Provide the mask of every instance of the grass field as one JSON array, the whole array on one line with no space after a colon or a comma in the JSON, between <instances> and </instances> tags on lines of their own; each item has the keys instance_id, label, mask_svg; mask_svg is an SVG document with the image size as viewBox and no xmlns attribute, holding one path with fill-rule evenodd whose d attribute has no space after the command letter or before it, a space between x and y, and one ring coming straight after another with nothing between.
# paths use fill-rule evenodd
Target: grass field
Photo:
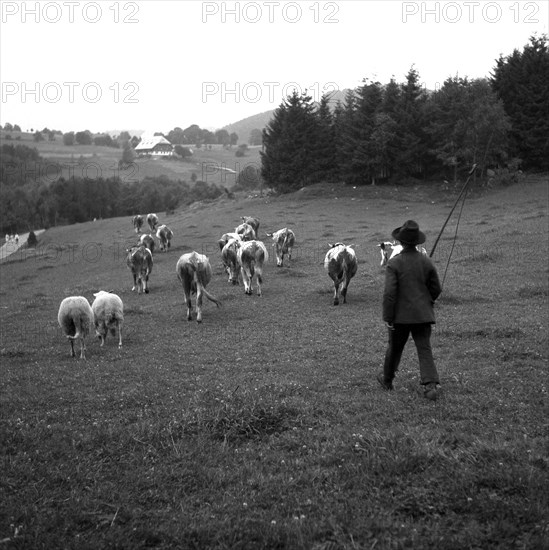
<instances>
[{"instance_id":1,"label":"grass field","mask_svg":"<svg viewBox=\"0 0 549 550\"><path fill-rule=\"evenodd\" d=\"M548 273L548 178L536 177L508 188L474 192L466 203L442 297L437 304L433 347L444 393L436 403L417 395L419 371L412 343L407 345L393 393L382 392L375 380L385 351L386 333L380 318L383 278L376 242L389 238L391 230L411 217L427 234L429 251L455 199L455 194L432 188L314 186L290 195L198 204L162 219L174 230L173 248L166 254L156 254L149 295L133 294L123 251L135 239L129 217L50 229L43 234L37 252L22 251L0 266L1 408L0 548L137 548L440 549L543 549L549 540ZM297 243L291 267L277 268L271 253L260 298L227 283L216 242L220 235L236 226L243 214L261 218L261 233L287 226L295 230ZM87 361L72 358L56 319L60 301L70 295L92 296L99 288L119 293L125 304L124 346L120 351L112 337L102 349L95 338L88 338ZM174 265L181 254L193 249L209 255L215 273L208 289L224 303L220 309L205 301L203 323L188 322ZM332 285L322 266L328 242L354 243L360 268L350 285L347 304L332 306ZM456 223L450 222L434 257L442 278Z\"/></svg>"},{"instance_id":2,"label":"grass field","mask_svg":"<svg viewBox=\"0 0 549 550\"><path fill-rule=\"evenodd\" d=\"M110 147L91 145L79 145L67 146L62 143L62 136L56 135L56 141L48 141L34 142L32 134L23 132L9 132L13 139L5 140L5 130L0 135L0 144L23 145L35 149L47 161L40 174L42 182L51 182L62 176L66 178L73 176L93 179L117 176L124 181L140 181L148 177L157 177L163 175L174 180L184 180L191 184L193 172L199 180L230 188L236 184L236 175L250 166L260 168L259 147L249 147L244 157L235 157L236 147L225 149L220 145L212 145L212 149L191 147L194 155L186 160L170 160L152 157L136 158L130 166L119 168L118 163L122 156L122 150ZM36 169L33 164L29 169L29 173L35 178Z\"/></svg>"}]
</instances>

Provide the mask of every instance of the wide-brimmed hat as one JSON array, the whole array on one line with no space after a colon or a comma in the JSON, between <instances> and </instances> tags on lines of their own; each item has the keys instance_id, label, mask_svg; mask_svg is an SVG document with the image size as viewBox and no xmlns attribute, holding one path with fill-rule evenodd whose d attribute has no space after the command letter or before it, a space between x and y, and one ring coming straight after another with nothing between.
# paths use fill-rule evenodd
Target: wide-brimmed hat
<instances>
[{"instance_id":1,"label":"wide-brimmed hat","mask_svg":"<svg viewBox=\"0 0 549 550\"><path fill-rule=\"evenodd\" d=\"M419 230L419 226L416 222L412 220L408 220L402 226L395 229L392 233L392 237L397 240L404 244L414 245L421 244L425 242L426 238L425 234Z\"/></svg>"}]
</instances>

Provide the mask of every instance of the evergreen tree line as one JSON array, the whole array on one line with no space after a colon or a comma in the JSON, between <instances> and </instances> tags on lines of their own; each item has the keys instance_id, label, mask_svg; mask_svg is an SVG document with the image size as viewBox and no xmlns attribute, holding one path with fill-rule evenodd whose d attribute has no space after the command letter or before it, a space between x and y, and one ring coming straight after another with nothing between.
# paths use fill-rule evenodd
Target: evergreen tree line
<instances>
[{"instance_id":1,"label":"evergreen tree line","mask_svg":"<svg viewBox=\"0 0 549 550\"><path fill-rule=\"evenodd\" d=\"M442 178L456 181L476 163L479 176L485 175L488 169L507 167L540 170L549 170L549 56L546 36L532 37L522 52L515 51L511 56L500 57L490 79L448 78L439 90L429 91L422 87L418 73L412 66L403 83L398 83L393 79L386 84L364 80L362 86L348 92L344 102L331 107L329 96L324 96L318 105L309 95L295 92L282 103L263 132L262 176L266 184L284 192L323 181L341 181L355 185L385 181L400 183L417 179Z\"/></svg>"},{"instance_id":2,"label":"evergreen tree line","mask_svg":"<svg viewBox=\"0 0 549 550\"><path fill-rule=\"evenodd\" d=\"M37 175L42 173L41 164L45 162L34 149L21 145L14 146L5 144L2 148L0 167L0 234L22 232L33 229L81 222L104 218L173 210L183 204L189 204L195 201L216 198L225 192L224 188L201 181L191 185L183 180L174 181L165 176L148 177L138 182L126 182L117 177L92 179L79 177L59 178L55 182L43 183Z\"/></svg>"}]
</instances>

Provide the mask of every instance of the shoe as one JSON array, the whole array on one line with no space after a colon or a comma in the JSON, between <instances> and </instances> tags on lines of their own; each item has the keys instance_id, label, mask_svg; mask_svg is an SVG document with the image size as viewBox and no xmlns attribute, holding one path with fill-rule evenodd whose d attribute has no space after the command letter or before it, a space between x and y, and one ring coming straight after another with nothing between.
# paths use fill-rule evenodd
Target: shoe
<instances>
[{"instance_id":1,"label":"shoe","mask_svg":"<svg viewBox=\"0 0 549 550\"><path fill-rule=\"evenodd\" d=\"M439 394L439 390L436 383L428 383L424 385L423 390L423 396L427 399L434 401L438 398Z\"/></svg>"},{"instance_id":2,"label":"shoe","mask_svg":"<svg viewBox=\"0 0 549 550\"><path fill-rule=\"evenodd\" d=\"M385 379L384 374L385 373L381 372L377 375L377 380L382 387L387 391L393 390L393 386L392 382L386 382Z\"/></svg>"}]
</instances>

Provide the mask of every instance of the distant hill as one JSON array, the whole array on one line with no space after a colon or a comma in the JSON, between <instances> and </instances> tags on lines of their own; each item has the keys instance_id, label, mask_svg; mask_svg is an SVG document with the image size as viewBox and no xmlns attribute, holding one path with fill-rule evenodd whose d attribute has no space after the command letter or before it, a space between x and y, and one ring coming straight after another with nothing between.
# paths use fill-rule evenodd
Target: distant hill
<instances>
[{"instance_id":1,"label":"distant hill","mask_svg":"<svg viewBox=\"0 0 549 550\"><path fill-rule=\"evenodd\" d=\"M265 112L250 116L237 122L228 125L223 128L229 132L229 134L235 132L239 137L239 143L248 143L251 131L256 128L262 130L269 122L275 110L270 110Z\"/></svg>"},{"instance_id":2,"label":"distant hill","mask_svg":"<svg viewBox=\"0 0 549 550\"><path fill-rule=\"evenodd\" d=\"M252 130L256 128L263 130L270 120L275 110L273 109L246 118L223 127L226 130L230 133L235 132L239 137L239 143L248 143L249 137ZM331 99L330 104L333 109L339 100L344 104L345 95L348 90L341 90L334 93Z\"/></svg>"}]
</instances>

